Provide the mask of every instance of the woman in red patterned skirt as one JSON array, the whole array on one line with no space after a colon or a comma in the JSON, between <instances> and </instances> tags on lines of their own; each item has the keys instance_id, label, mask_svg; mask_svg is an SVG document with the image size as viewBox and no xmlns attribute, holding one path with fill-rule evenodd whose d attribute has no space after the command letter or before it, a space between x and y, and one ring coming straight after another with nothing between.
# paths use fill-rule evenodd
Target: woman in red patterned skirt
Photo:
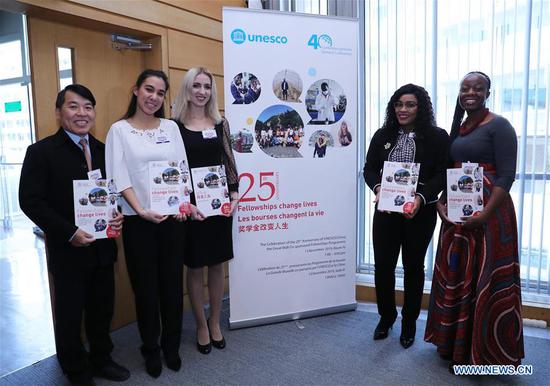
<instances>
[{"instance_id":1,"label":"woman in red patterned skirt","mask_svg":"<svg viewBox=\"0 0 550 386\"><path fill-rule=\"evenodd\" d=\"M484 167L483 188L484 209L476 216L462 218L464 222L454 223L447 217L446 197L444 193L436 206L443 223L440 233L433 278L425 340L437 346L438 353L453 364L507 364L518 365L524 356L517 225L514 207L509 192L515 177L517 149L517 137L514 129L506 119L491 112L484 105L490 94L490 78L481 72L470 72L462 80L452 125L450 158L455 167L464 162L475 162ZM465 111L467 119L461 124Z\"/></svg>"}]
</instances>

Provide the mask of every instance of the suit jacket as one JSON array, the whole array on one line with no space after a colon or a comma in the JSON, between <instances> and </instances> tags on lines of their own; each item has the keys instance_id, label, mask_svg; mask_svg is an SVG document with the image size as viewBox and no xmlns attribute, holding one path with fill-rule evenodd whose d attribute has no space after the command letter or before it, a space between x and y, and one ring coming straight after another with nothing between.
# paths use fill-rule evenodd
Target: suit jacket
<instances>
[{"instance_id":1,"label":"suit jacket","mask_svg":"<svg viewBox=\"0 0 550 386\"><path fill-rule=\"evenodd\" d=\"M117 250L114 239L105 239L97 240L88 247L74 247L70 244L69 240L77 229L74 223L73 180L80 179L88 179L86 161L82 149L72 141L61 127L56 133L28 147L21 172L19 192L20 207L27 216L45 232L46 238L46 246L49 255L48 263L50 270L58 264L67 264L77 266L87 266L112 264L116 259ZM89 147L92 158L92 170L101 169L102 176L105 176L105 155L104 144L89 134Z\"/></svg>"},{"instance_id":2,"label":"suit jacket","mask_svg":"<svg viewBox=\"0 0 550 386\"><path fill-rule=\"evenodd\" d=\"M415 139L416 150L414 162L420 164L417 193L421 195L427 204L436 201L440 192L444 189L446 181L446 169L448 165L448 161L450 141L449 136L443 129L435 127L431 127L421 131L415 132ZM366 183L373 191L376 186L381 183L382 172L384 161L387 161L390 153L397 143L398 133L392 130L384 129L379 129L374 135L370 143L363 172Z\"/></svg>"}]
</instances>

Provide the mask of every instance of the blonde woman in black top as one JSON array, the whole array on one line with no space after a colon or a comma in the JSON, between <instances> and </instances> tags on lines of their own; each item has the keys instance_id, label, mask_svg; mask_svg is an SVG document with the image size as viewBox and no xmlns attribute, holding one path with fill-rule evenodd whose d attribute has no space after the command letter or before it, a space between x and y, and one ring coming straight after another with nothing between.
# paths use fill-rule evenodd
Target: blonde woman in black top
<instances>
[{"instance_id":1,"label":"blonde woman in black top","mask_svg":"<svg viewBox=\"0 0 550 386\"><path fill-rule=\"evenodd\" d=\"M220 328L221 305L224 288L224 263L233 257L232 236L232 214L236 207L238 196L238 176L230 142L229 124L222 118L218 110L216 86L212 74L205 68L199 67L190 69L185 76L173 107L172 117L178 125L185 144L189 164L191 168L221 165L225 167L227 182L231 203L231 212L226 216L211 216L200 222L192 222L188 224L185 246L184 263L187 267L187 282L191 302L197 326L197 349L204 354L209 354L212 346L222 350L226 344ZM203 267L208 267L208 286L210 313L208 320L204 314L203 284ZM192 202L195 203L195 198L192 194Z\"/></svg>"}]
</instances>

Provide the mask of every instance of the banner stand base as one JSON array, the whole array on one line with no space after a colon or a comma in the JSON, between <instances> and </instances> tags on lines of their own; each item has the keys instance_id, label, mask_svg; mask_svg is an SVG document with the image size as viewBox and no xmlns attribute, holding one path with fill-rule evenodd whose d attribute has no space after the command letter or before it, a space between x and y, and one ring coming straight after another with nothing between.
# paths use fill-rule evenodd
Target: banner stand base
<instances>
[{"instance_id":1,"label":"banner stand base","mask_svg":"<svg viewBox=\"0 0 550 386\"><path fill-rule=\"evenodd\" d=\"M353 303L318 309L291 313L243 320L232 320L230 317L229 324L230 329L236 329L256 326L276 323L289 321L303 319L325 315L349 311L354 311L357 307L357 303L353 301Z\"/></svg>"}]
</instances>

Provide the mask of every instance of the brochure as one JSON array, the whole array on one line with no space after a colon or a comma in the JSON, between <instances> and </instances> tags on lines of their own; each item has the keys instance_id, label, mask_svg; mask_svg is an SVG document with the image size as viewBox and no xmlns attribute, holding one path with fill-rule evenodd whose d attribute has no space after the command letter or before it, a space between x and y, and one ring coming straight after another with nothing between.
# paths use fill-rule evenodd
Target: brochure
<instances>
[{"instance_id":1,"label":"brochure","mask_svg":"<svg viewBox=\"0 0 550 386\"><path fill-rule=\"evenodd\" d=\"M98 179L96 180L73 180L73 188L75 225L87 232L93 235L97 239L116 237L119 235L119 231L112 230L108 223L109 219L116 217L117 213L117 191L113 180Z\"/></svg>"},{"instance_id":2,"label":"brochure","mask_svg":"<svg viewBox=\"0 0 550 386\"><path fill-rule=\"evenodd\" d=\"M418 180L418 175L420 167L420 163L406 163L385 161L383 171L378 206L378 210L383 211L388 211L402 213L411 213L413 208Z\"/></svg>"},{"instance_id":3,"label":"brochure","mask_svg":"<svg viewBox=\"0 0 550 386\"><path fill-rule=\"evenodd\" d=\"M207 167L195 168L191 168L196 204L197 208L207 217L216 215L229 214L231 207L225 171L223 165L216 165Z\"/></svg>"},{"instance_id":4,"label":"brochure","mask_svg":"<svg viewBox=\"0 0 550 386\"><path fill-rule=\"evenodd\" d=\"M477 163L463 163L462 167L447 169L447 209L449 219L454 222L462 222L462 217L468 217L477 215L482 210L484 205L483 200L483 167L479 167Z\"/></svg>"},{"instance_id":5,"label":"brochure","mask_svg":"<svg viewBox=\"0 0 550 386\"><path fill-rule=\"evenodd\" d=\"M169 215L181 213L187 213L189 207L190 197L192 190L188 164L186 160L166 161L153 161L149 162L150 209L162 215Z\"/></svg>"}]
</instances>

